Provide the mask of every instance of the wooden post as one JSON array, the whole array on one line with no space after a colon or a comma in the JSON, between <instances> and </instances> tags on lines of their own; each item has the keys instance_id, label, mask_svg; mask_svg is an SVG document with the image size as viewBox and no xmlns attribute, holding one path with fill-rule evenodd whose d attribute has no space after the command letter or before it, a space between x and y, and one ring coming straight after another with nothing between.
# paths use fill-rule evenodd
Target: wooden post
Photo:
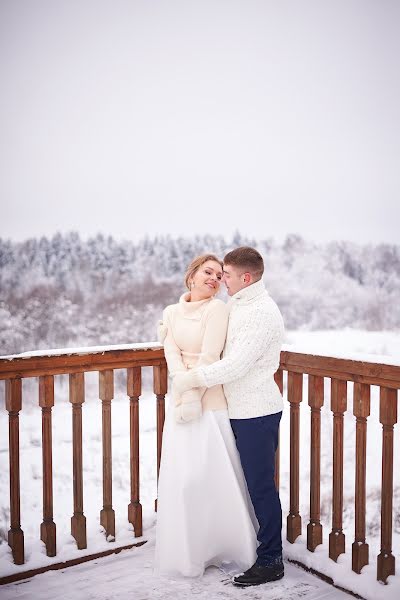
<instances>
[{"instance_id":1,"label":"wooden post","mask_svg":"<svg viewBox=\"0 0 400 600\"><path fill-rule=\"evenodd\" d=\"M115 541L115 513L112 507L112 446L111 423L111 401L114 395L114 385L113 370L110 369L99 372L99 396L102 401L102 440L103 462L103 508L100 513L100 522L105 531L107 541Z\"/></svg>"},{"instance_id":2,"label":"wooden post","mask_svg":"<svg viewBox=\"0 0 400 600\"><path fill-rule=\"evenodd\" d=\"M135 538L142 536L142 505L140 504L139 469L139 398L141 394L141 367L134 367L127 369L127 393L130 399L130 473L131 495L131 500L128 506L128 521L133 525Z\"/></svg>"},{"instance_id":3,"label":"wooden post","mask_svg":"<svg viewBox=\"0 0 400 600\"><path fill-rule=\"evenodd\" d=\"M83 470L82 459L83 455L82 448L82 405L85 400L84 381L84 373L69 374L69 400L72 405L72 423L73 445L73 493L74 513L71 519L71 534L76 540L78 549L85 549L87 546L86 523L86 518L83 512Z\"/></svg>"},{"instance_id":4,"label":"wooden post","mask_svg":"<svg viewBox=\"0 0 400 600\"><path fill-rule=\"evenodd\" d=\"M370 386L365 384L355 383L353 397L353 413L356 418L356 442L355 465L355 539L352 545L352 569L357 573L361 573L361 569L369 563L369 547L366 541L366 455L367 433L367 418L370 413Z\"/></svg>"},{"instance_id":5,"label":"wooden post","mask_svg":"<svg viewBox=\"0 0 400 600\"><path fill-rule=\"evenodd\" d=\"M21 379L14 379L5 381L5 399L6 409L9 413L9 468L10 490L10 528L8 532L8 543L12 551L14 563L18 565L24 564L24 534L21 528L20 513L20 467L19 444L19 412L22 407L22 390Z\"/></svg>"},{"instance_id":6,"label":"wooden post","mask_svg":"<svg viewBox=\"0 0 400 600\"><path fill-rule=\"evenodd\" d=\"M153 367L153 389L157 399L157 482L158 480L161 459L162 445L162 436L165 418L165 394L167 393L168 385L168 381L167 366L165 362L163 364ZM157 498L155 501L155 509L157 512Z\"/></svg>"},{"instance_id":7,"label":"wooden post","mask_svg":"<svg viewBox=\"0 0 400 600\"><path fill-rule=\"evenodd\" d=\"M318 545L322 544L323 536L322 524L320 522L320 468L321 446L321 408L324 403L324 377L309 375L308 380L308 403L311 408L311 429L310 452L310 521L307 526L307 549L313 552Z\"/></svg>"},{"instance_id":8,"label":"wooden post","mask_svg":"<svg viewBox=\"0 0 400 600\"><path fill-rule=\"evenodd\" d=\"M53 520L53 488L52 465L52 408L54 405L54 377L50 375L39 376L39 405L42 409L42 449L43 471L43 520L40 530L40 536L46 547L47 556L56 556L56 526Z\"/></svg>"},{"instance_id":9,"label":"wooden post","mask_svg":"<svg viewBox=\"0 0 400 600\"><path fill-rule=\"evenodd\" d=\"M300 433L300 422L299 407L302 400L302 390L303 378L302 374L288 371L288 399L290 403L290 510L287 519L287 540L293 544L299 535L301 535L301 517L299 513L299 455Z\"/></svg>"},{"instance_id":10,"label":"wooden post","mask_svg":"<svg viewBox=\"0 0 400 600\"><path fill-rule=\"evenodd\" d=\"M345 536L342 530L343 507L343 415L347 408L347 382L342 380L331 379L331 409L333 413L333 499L332 522L332 530L329 536L329 556L332 560L337 561L338 556L345 551Z\"/></svg>"},{"instance_id":11,"label":"wooden post","mask_svg":"<svg viewBox=\"0 0 400 600\"><path fill-rule=\"evenodd\" d=\"M275 456L275 485L277 490L279 491L280 483L280 432L278 432L278 445ZM278 369L274 376L275 381L281 393L283 393L283 371L280 369Z\"/></svg>"},{"instance_id":12,"label":"wooden post","mask_svg":"<svg viewBox=\"0 0 400 600\"><path fill-rule=\"evenodd\" d=\"M395 558L392 553L392 521L393 499L393 429L394 425L397 421L397 390L381 387L380 390L380 421L383 427L382 450L382 476L381 499L381 551L377 558L377 579L382 582L386 583L387 577L395 574Z\"/></svg>"}]
</instances>

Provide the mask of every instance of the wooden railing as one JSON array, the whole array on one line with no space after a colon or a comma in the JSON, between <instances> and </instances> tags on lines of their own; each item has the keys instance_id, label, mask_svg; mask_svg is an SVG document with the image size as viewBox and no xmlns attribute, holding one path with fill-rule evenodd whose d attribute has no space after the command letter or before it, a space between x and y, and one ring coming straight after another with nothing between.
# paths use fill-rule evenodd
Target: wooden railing
<instances>
[{"instance_id":1,"label":"wooden railing","mask_svg":"<svg viewBox=\"0 0 400 600\"><path fill-rule=\"evenodd\" d=\"M395 575L395 558L392 553L393 485L393 428L397 421L397 391L400 386L400 366L373 363L288 352L283 351L281 355L280 370L277 375L278 380L282 379L281 371L287 371L288 382L287 393L290 406L290 510L287 519L287 538L292 544L302 532L301 517L299 513L299 406L302 401L303 389L303 374L308 375L308 403L311 409L310 466L310 520L307 526L307 548L311 553L322 543L323 529L320 519L320 505L321 409L324 404L324 378L329 378L331 383L330 406L333 416L332 528L329 534L329 557L335 562L345 550L345 536L343 532L343 480L344 414L347 409L347 382L353 382L353 414L356 419L355 477L355 532L352 547L352 570L359 574L362 568L369 563L369 548L366 538L366 478L367 468L366 453L367 419L370 413L370 385L380 386L380 422L382 426L381 540L381 551L377 558L377 579L385 583L389 575Z\"/></svg>"},{"instance_id":2,"label":"wooden railing","mask_svg":"<svg viewBox=\"0 0 400 600\"><path fill-rule=\"evenodd\" d=\"M8 541L16 565L24 564L24 534L21 528L20 499L19 414L22 408L22 378L39 377L39 405L42 410L43 517L40 532L48 556L56 556L56 526L53 519L52 458L52 408L54 404L54 376L61 374L69 374L69 397L72 407L73 451L73 514L71 518L71 532L79 549L87 548L86 523L83 504L82 435L82 405L85 400L84 372L99 371L99 396L102 403L103 492L103 506L99 518L108 539L115 539L115 517L112 500L112 461L111 406L114 395L114 369L127 369L127 394L130 404L130 502L128 506L128 519L134 529L135 537L142 536L142 510L139 485L139 399L142 392L141 367L153 367L153 390L157 400L157 475L159 470L167 388L167 370L162 347L154 343L134 348L114 349L47 356L0 358L0 379L6 380L6 408L9 414L10 510L10 526ZM282 351L280 368L274 378L283 391L283 374L287 371L287 398L290 404L290 507L287 519L287 538L292 544L302 532L302 520L299 510L300 478L300 404L303 398L303 376L308 375L308 403L311 409L310 464L310 519L307 525L307 550L313 552L323 541L323 528L320 518L321 409L324 404L324 377L331 380L331 409L333 416L332 528L329 534L329 557L335 562L345 550L345 536L343 532L343 432L344 414L347 408L347 382L354 382L353 413L356 420L355 475L355 532L352 547L352 569L358 574L369 561L369 548L366 538L366 452L367 418L370 413L370 385L380 386L380 421L382 425L381 548L377 561L377 579L383 582L395 572L395 558L392 553L393 475L393 429L397 419L397 390L400 386L400 366L371 363ZM279 452L277 452L277 481L279 485ZM1 583L20 577L2 578Z\"/></svg>"},{"instance_id":3,"label":"wooden railing","mask_svg":"<svg viewBox=\"0 0 400 600\"><path fill-rule=\"evenodd\" d=\"M20 499L19 414L22 408L22 378L39 377L39 405L42 410L43 517L40 530L40 538L45 544L47 556L56 557L56 525L53 520L52 409L54 405L54 376L61 374L69 374L69 400L72 406L73 484L73 514L71 518L71 534L75 538L78 549L87 549L86 522L83 504L83 482L82 405L85 401L84 372L99 371L99 395L102 405L103 501L99 519L108 540L115 540L115 515L112 503L112 460L111 405L114 394L114 369L127 369L127 394L130 404L130 486L131 498L128 507L128 521L133 525L135 538L142 536L142 507L140 502L139 471L139 399L142 392L141 367L153 367L153 387L157 400L157 476L159 470L165 409L165 395L167 391L167 369L162 348L156 344L142 345L138 348L110 350L46 356L0 358L0 379L5 379L5 402L9 417L10 512L10 528L8 534L8 543L11 548L15 564L21 565L25 563L24 534L21 528ZM21 578L17 575L4 578L0 582L4 583ZM91 555L93 557L108 554L104 552Z\"/></svg>"}]
</instances>

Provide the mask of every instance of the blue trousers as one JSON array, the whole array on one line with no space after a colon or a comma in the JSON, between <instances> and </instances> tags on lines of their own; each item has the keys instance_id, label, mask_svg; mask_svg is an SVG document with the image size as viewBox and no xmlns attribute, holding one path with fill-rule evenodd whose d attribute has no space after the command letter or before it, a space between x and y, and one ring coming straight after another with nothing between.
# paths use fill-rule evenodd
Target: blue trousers
<instances>
[{"instance_id":1,"label":"blue trousers","mask_svg":"<svg viewBox=\"0 0 400 600\"><path fill-rule=\"evenodd\" d=\"M282 412L257 418L241 419L231 419L231 424L235 438L249 492L259 524L257 556L257 564L264 565L270 565L280 561L282 557L282 540L281 536L282 522L282 511L278 492L276 488L274 479L275 471L275 453L277 448L279 425Z\"/></svg>"}]
</instances>

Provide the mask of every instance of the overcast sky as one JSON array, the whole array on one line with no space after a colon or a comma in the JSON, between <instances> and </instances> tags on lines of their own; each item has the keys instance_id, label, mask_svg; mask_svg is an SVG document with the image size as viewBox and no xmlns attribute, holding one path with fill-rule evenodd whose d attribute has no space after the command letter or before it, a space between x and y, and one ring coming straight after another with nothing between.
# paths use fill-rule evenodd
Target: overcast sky
<instances>
[{"instance_id":1,"label":"overcast sky","mask_svg":"<svg viewBox=\"0 0 400 600\"><path fill-rule=\"evenodd\" d=\"M256 237L283 238L292 231L312 240L348 239L361 242L400 242L400 2L396 0L257 0L129 0L0 0L0 236L15 239L77 229L85 238L99 231L123 238L137 239L147 234L231 233L236 229Z\"/></svg>"}]
</instances>

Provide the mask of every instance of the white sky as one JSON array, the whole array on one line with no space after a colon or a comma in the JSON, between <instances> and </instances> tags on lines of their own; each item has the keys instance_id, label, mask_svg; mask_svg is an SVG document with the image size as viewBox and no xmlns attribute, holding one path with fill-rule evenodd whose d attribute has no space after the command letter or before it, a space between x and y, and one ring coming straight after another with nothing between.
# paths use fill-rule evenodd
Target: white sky
<instances>
[{"instance_id":1,"label":"white sky","mask_svg":"<svg viewBox=\"0 0 400 600\"><path fill-rule=\"evenodd\" d=\"M400 200L400 3L396 0L238 0L0 0L0 236L17 239L75 229L85 237L100 231L122 238L138 239L145 234L231 233L235 228L251 236L281 239L293 231L313 240L348 239L363 242L399 242Z\"/></svg>"}]
</instances>

